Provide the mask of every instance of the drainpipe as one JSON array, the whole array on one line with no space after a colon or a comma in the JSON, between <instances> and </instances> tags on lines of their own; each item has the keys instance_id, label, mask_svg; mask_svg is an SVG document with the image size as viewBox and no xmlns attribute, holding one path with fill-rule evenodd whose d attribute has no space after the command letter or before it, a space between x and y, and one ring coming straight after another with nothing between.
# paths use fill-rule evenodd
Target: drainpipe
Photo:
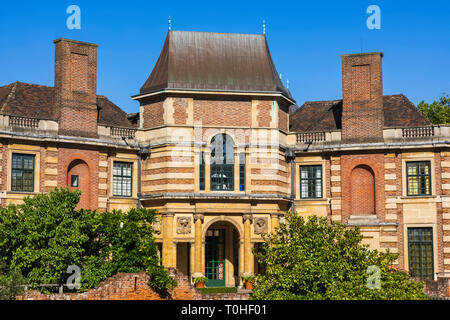
<instances>
[{"instance_id":1,"label":"drainpipe","mask_svg":"<svg viewBox=\"0 0 450 320\"><path fill-rule=\"evenodd\" d=\"M144 159L151 154L151 149L150 144L149 144L145 146L141 146L139 143L138 160L138 187L137 198L138 196L137 203L137 208L140 209L142 205L141 203L142 191L142 182L141 178L142 172L142 159Z\"/></svg>"},{"instance_id":2,"label":"drainpipe","mask_svg":"<svg viewBox=\"0 0 450 320\"><path fill-rule=\"evenodd\" d=\"M291 209L290 207L291 212L295 212L295 154L294 149L290 148L286 149L286 158L287 162L290 162L291 166L291 198L292 200L291 205Z\"/></svg>"}]
</instances>

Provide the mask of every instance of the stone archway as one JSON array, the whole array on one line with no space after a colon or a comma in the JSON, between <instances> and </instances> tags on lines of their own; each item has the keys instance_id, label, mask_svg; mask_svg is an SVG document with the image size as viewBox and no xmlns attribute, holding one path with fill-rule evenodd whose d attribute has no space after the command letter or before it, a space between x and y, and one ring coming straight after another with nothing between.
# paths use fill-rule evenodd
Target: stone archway
<instances>
[{"instance_id":1,"label":"stone archway","mask_svg":"<svg viewBox=\"0 0 450 320\"><path fill-rule=\"evenodd\" d=\"M207 286L238 286L240 283L240 272L239 268L240 262L240 233L235 224L225 220L218 220L208 225L204 230L203 242L204 244L204 273L208 280L206 283Z\"/></svg>"},{"instance_id":2,"label":"stone archway","mask_svg":"<svg viewBox=\"0 0 450 320\"><path fill-rule=\"evenodd\" d=\"M90 189L91 185L91 180L89 167L87 163L83 160L79 159L74 159L76 160L71 161L67 169L67 185L70 190L79 190L82 192L81 195L80 200L77 206L78 209L82 208L91 209Z\"/></svg>"}]
</instances>

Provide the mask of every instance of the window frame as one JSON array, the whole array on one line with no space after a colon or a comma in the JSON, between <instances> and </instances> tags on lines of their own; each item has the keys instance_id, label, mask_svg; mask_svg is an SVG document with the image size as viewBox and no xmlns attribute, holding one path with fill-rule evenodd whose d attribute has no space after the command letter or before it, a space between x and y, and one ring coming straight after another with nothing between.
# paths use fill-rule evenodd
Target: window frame
<instances>
[{"instance_id":1,"label":"window frame","mask_svg":"<svg viewBox=\"0 0 450 320\"><path fill-rule=\"evenodd\" d=\"M113 177L112 184L112 195L115 197L129 198L133 196L133 162L115 160L113 161L112 176ZM123 177L130 178L130 190L129 194L125 195L124 196L123 180L122 180L120 189L122 194L119 194L121 195L115 193L116 189L115 188L115 179L116 177L125 178ZM123 173L124 166L122 165L129 165L130 167L130 176L125 176ZM117 164L121 164L121 175L116 175L115 172L115 165Z\"/></svg>"},{"instance_id":2,"label":"window frame","mask_svg":"<svg viewBox=\"0 0 450 320\"><path fill-rule=\"evenodd\" d=\"M228 135L224 133L215 134L211 140L210 167L210 172L209 176L210 182L210 191L216 191L235 192L235 156L234 152L235 146L233 139ZM221 156L222 163L217 163L213 161L213 152L216 157L215 147L219 147L219 145L215 144L218 136L222 136L222 156ZM219 186L224 186L224 175L228 182L229 188L227 189ZM222 181L218 183L214 183L214 179L219 179ZM230 143L231 149L232 150L228 150L227 142ZM227 163L226 159L232 159L232 163ZM219 178L213 178L214 173L215 174L219 175ZM232 157L226 157L229 153ZM231 175L229 177L225 175Z\"/></svg>"},{"instance_id":3,"label":"window frame","mask_svg":"<svg viewBox=\"0 0 450 320\"><path fill-rule=\"evenodd\" d=\"M199 190L201 191L205 191L206 187L206 173L205 156L205 152L203 151L200 152L199 176Z\"/></svg>"},{"instance_id":4,"label":"window frame","mask_svg":"<svg viewBox=\"0 0 450 320\"><path fill-rule=\"evenodd\" d=\"M407 227L407 235L408 269L409 273L411 277L420 278L425 278L434 279L434 273L435 267L434 262L434 236L433 227L418 227ZM422 247L425 245L431 245L430 251L431 253L431 273L424 276L423 269L423 262L424 258L422 252L423 252ZM416 274L415 268L411 268L412 264L412 252L413 248L411 246L412 242L419 245L419 274ZM420 240L412 240L411 237L412 230L420 230ZM430 240L422 240L422 233L425 229L430 232Z\"/></svg>"},{"instance_id":5,"label":"window frame","mask_svg":"<svg viewBox=\"0 0 450 320\"><path fill-rule=\"evenodd\" d=\"M414 161L406 161L406 195L409 197L419 197L430 196L433 194L432 179L432 168L431 161L429 160L416 160ZM410 190L409 181L409 177L418 177L418 193L420 190L420 179L424 177L429 177L429 193L425 193L411 194ZM419 167L420 163L424 163L428 164L428 174L420 174L419 171ZM417 171L418 173L414 175L410 175L408 170L411 165L417 165Z\"/></svg>"},{"instance_id":6,"label":"window frame","mask_svg":"<svg viewBox=\"0 0 450 320\"><path fill-rule=\"evenodd\" d=\"M240 154L239 152L239 191L245 191L246 189L246 171L245 173L246 167L246 154L245 152L241 152Z\"/></svg>"},{"instance_id":7,"label":"window frame","mask_svg":"<svg viewBox=\"0 0 450 320\"><path fill-rule=\"evenodd\" d=\"M16 152L12 152L11 155L11 181L10 190L14 192L34 192L36 187L35 183L36 165L36 155L34 154ZM29 174L31 171L31 190L24 190L23 185L24 187L24 183L23 175L26 170ZM13 188L15 187L14 180L14 171L16 170L21 171L22 175L21 184L21 188L17 189ZM33 166L32 169L25 169L23 168L24 160L25 157L29 157L32 158L32 162ZM15 168L14 165L14 160L15 156L19 156L22 158L21 161L21 168Z\"/></svg>"},{"instance_id":8,"label":"window frame","mask_svg":"<svg viewBox=\"0 0 450 320\"><path fill-rule=\"evenodd\" d=\"M323 165L321 164L309 164L307 165L299 165L299 198L302 199L323 199L324 195L323 188ZM302 188L302 181L306 181L304 180L308 181L308 185L309 187L310 182L309 183L310 179L315 181L320 180L320 196L310 196L309 192L309 188L308 188L307 192L308 196L304 197L302 193L303 189ZM314 177L312 178L308 176L308 178L302 178L302 168L314 168L312 167L316 167L320 168L321 173L319 178ZM316 190L316 188L313 189Z\"/></svg>"}]
</instances>

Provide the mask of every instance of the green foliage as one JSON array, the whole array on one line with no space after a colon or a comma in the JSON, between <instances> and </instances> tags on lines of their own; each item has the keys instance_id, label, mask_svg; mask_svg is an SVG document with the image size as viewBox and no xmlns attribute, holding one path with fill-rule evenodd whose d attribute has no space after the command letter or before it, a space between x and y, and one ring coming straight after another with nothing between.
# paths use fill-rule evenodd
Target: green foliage
<instances>
[{"instance_id":1,"label":"green foliage","mask_svg":"<svg viewBox=\"0 0 450 320\"><path fill-rule=\"evenodd\" d=\"M237 288L235 287L209 287L205 288L196 288L200 293L205 294L225 293L237 293Z\"/></svg>"},{"instance_id":2,"label":"green foliage","mask_svg":"<svg viewBox=\"0 0 450 320\"><path fill-rule=\"evenodd\" d=\"M26 284L24 277L17 271L10 272L9 274L4 274L5 264L0 265L0 300L13 300L18 294L22 293L24 289L24 285Z\"/></svg>"},{"instance_id":3,"label":"green foliage","mask_svg":"<svg viewBox=\"0 0 450 320\"><path fill-rule=\"evenodd\" d=\"M312 216L306 221L299 215L289 212L286 216L286 222L280 224L274 233L262 235L265 242L259 252L254 252L259 262L264 264L267 272L257 277L252 299L389 299L427 299L423 291L423 283L410 280L406 273L392 268L392 264L399 256L388 252L370 251L367 247L360 244L362 236L358 228L347 228L344 224L335 223L329 224L326 219ZM380 271L380 281L381 287L370 289L367 285L370 276L368 272L369 266L377 266Z\"/></svg>"},{"instance_id":4,"label":"green foliage","mask_svg":"<svg viewBox=\"0 0 450 320\"><path fill-rule=\"evenodd\" d=\"M422 101L418 104L418 108L425 117L433 124L450 124L450 95L443 93L438 101L433 101L433 103L429 104Z\"/></svg>"},{"instance_id":5,"label":"green foliage","mask_svg":"<svg viewBox=\"0 0 450 320\"><path fill-rule=\"evenodd\" d=\"M47 194L41 194L25 198L23 204L9 206L0 210L0 259L6 266L4 273L16 271L22 273L31 288L35 288L40 284L65 284L67 279L71 275L66 272L69 265L78 265L81 269L81 291L94 287L100 282L113 275L120 272L130 273L142 271L151 271L160 269L152 226L156 214L156 210L140 209L132 209L127 212L117 211L101 213L94 211L75 209L80 197L80 192L66 189L56 189ZM160 271L156 276L152 275L151 286L154 281L159 289L170 288L173 284L173 279L168 276L167 272Z\"/></svg>"},{"instance_id":6,"label":"green foliage","mask_svg":"<svg viewBox=\"0 0 450 320\"><path fill-rule=\"evenodd\" d=\"M193 280L194 284L201 283L201 282L205 282L209 279L206 277L194 277Z\"/></svg>"}]
</instances>

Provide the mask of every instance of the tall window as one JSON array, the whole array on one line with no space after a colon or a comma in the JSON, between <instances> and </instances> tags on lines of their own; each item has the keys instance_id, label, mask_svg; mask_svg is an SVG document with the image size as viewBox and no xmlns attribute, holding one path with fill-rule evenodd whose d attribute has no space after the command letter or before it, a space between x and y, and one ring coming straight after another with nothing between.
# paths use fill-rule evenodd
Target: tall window
<instances>
[{"instance_id":1,"label":"tall window","mask_svg":"<svg viewBox=\"0 0 450 320\"><path fill-rule=\"evenodd\" d=\"M410 196L431 195L431 168L430 161L419 161L417 162L409 162L406 164L407 176L407 195Z\"/></svg>"},{"instance_id":2,"label":"tall window","mask_svg":"<svg viewBox=\"0 0 450 320\"><path fill-rule=\"evenodd\" d=\"M240 153L239 156L239 177L240 191L245 191L245 153Z\"/></svg>"},{"instance_id":3,"label":"tall window","mask_svg":"<svg viewBox=\"0 0 450 320\"><path fill-rule=\"evenodd\" d=\"M34 162L35 156L26 154L12 154L12 172L11 187L12 191L21 191L30 192L34 191Z\"/></svg>"},{"instance_id":4,"label":"tall window","mask_svg":"<svg viewBox=\"0 0 450 320\"><path fill-rule=\"evenodd\" d=\"M119 196L132 197L132 163L124 162L114 162L113 169L113 196Z\"/></svg>"},{"instance_id":5,"label":"tall window","mask_svg":"<svg viewBox=\"0 0 450 320\"><path fill-rule=\"evenodd\" d=\"M234 144L232 138L225 134L219 134L214 136L211 142L211 153L210 176L211 190L216 191L234 191Z\"/></svg>"},{"instance_id":6,"label":"tall window","mask_svg":"<svg viewBox=\"0 0 450 320\"><path fill-rule=\"evenodd\" d=\"M429 278L433 278L433 245L432 228L408 228L408 249L409 271L411 277Z\"/></svg>"},{"instance_id":7,"label":"tall window","mask_svg":"<svg viewBox=\"0 0 450 320\"><path fill-rule=\"evenodd\" d=\"M310 166L300 166L300 194L301 198L322 198L322 165L312 165Z\"/></svg>"},{"instance_id":8,"label":"tall window","mask_svg":"<svg viewBox=\"0 0 450 320\"><path fill-rule=\"evenodd\" d=\"M199 176L199 186L200 190L205 190L205 165L204 152L201 152L200 155L200 159Z\"/></svg>"}]
</instances>

